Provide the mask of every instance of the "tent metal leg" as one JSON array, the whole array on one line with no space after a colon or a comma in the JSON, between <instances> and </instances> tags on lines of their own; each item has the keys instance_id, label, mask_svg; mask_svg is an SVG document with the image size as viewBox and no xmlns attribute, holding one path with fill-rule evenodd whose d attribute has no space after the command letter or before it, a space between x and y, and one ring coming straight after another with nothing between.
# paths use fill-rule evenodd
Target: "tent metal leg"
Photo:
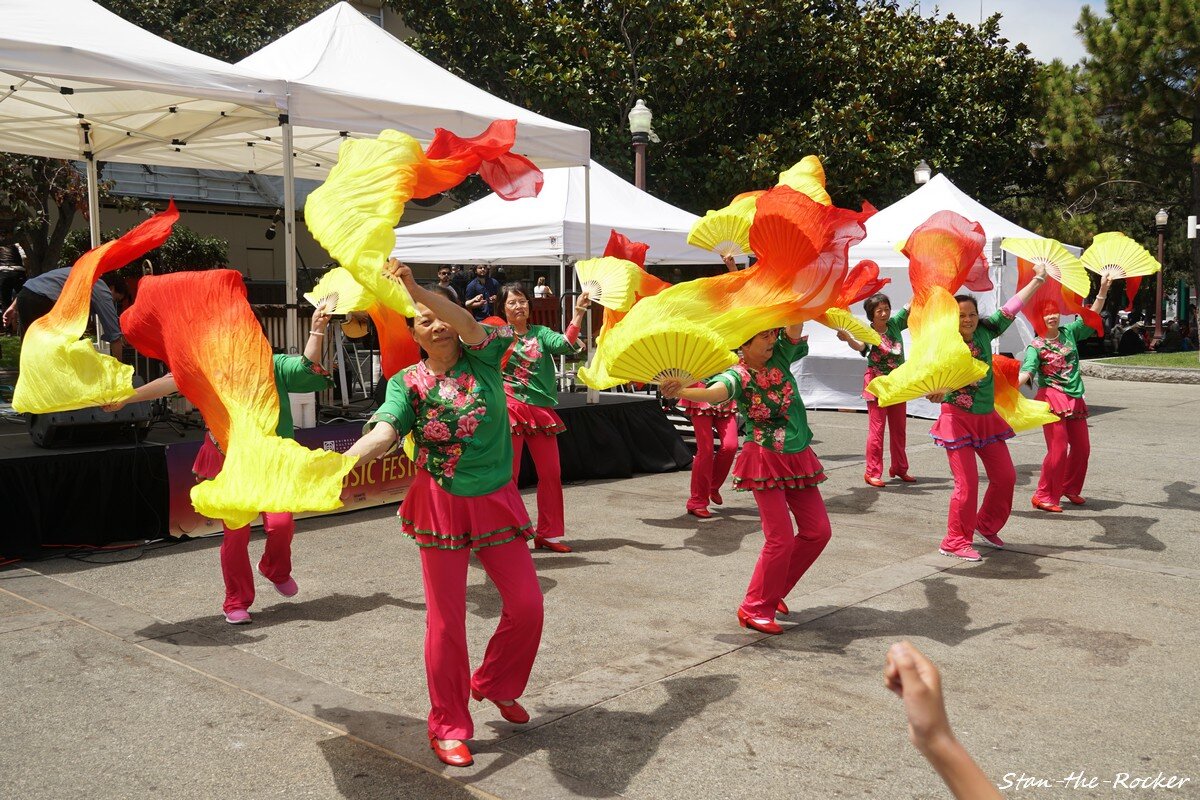
<instances>
[{"instance_id":1,"label":"tent metal leg","mask_svg":"<svg viewBox=\"0 0 1200 800\"><path fill-rule=\"evenodd\" d=\"M93 154L88 153L86 160L88 211L91 247L95 248L101 245L98 175L98 166Z\"/></svg>"},{"instance_id":2,"label":"tent metal leg","mask_svg":"<svg viewBox=\"0 0 1200 800\"><path fill-rule=\"evenodd\" d=\"M584 200L585 222L585 258L592 258L590 183L590 163L584 169L584 178L585 196ZM590 367L593 356L593 345L592 315L589 309L586 319L587 323L588 364ZM591 404L599 404L599 392L589 386L586 393L586 403Z\"/></svg>"},{"instance_id":3,"label":"tent metal leg","mask_svg":"<svg viewBox=\"0 0 1200 800\"><path fill-rule=\"evenodd\" d=\"M296 252L296 233L295 229L296 207L294 165L293 130L287 115L281 115L283 154L284 221L285 273L286 284L285 313L286 320L285 341L286 349L289 354L298 354L297 275Z\"/></svg>"}]
</instances>

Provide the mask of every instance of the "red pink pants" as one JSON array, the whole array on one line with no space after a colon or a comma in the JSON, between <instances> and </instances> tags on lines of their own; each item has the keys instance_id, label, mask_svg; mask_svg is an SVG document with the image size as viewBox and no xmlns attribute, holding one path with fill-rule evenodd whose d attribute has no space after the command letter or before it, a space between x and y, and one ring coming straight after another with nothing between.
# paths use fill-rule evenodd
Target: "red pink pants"
<instances>
[{"instance_id":1,"label":"red pink pants","mask_svg":"<svg viewBox=\"0 0 1200 800\"><path fill-rule=\"evenodd\" d=\"M499 625L488 643L482 665L470 676L466 631L466 585L470 549L446 550L425 547L420 550L427 615L425 660L431 707L428 719L429 731L440 740L472 738L473 724L467 703L472 685L487 698L501 701L518 699L524 692L542 636L543 598L528 545L522 537L505 544L477 549L475 554L502 597L502 610Z\"/></svg>"},{"instance_id":2,"label":"red pink pants","mask_svg":"<svg viewBox=\"0 0 1200 800\"><path fill-rule=\"evenodd\" d=\"M255 598L254 578L248 551L251 528L247 526L234 530L225 528L220 551L220 562L226 590L226 595L223 610L227 613L236 609L249 609ZM259 564L263 576L274 583L286 582L291 575L291 545L295 527L292 513L263 513L266 546Z\"/></svg>"},{"instance_id":3,"label":"red pink pants","mask_svg":"<svg viewBox=\"0 0 1200 800\"><path fill-rule=\"evenodd\" d=\"M738 447L737 415L722 416L689 414L694 430L697 449L691 472L691 493L686 508L691 509L707 509L712 493L719 491L728 476L734 461ZM714 429L719 438L720 446L714 457Z\"/></svg>"},{"instance_id":4,"label":"red pink pants","mask_svg":"<svg viewBox=\"0 0 1200 800\"><path fill-rule=\"evenodd\" d=\"M905 450L906 440L906 402L880 408L877 400L867 400L868 418L869 422L866 449L865 474L871 477L880 478L883 474L883 444L885 428L889 431L891 475L908 474L908 464Z\"/></svg>"},{"instance_id":5,"label":"red pink pants","mask_svg":"<svg viewBox=\"0 0 1200 800\"><path fill-rule=\"evenodd\" d=\"M1011 512L1016 476L1008 447L1004 441L996 441L977 449L970 445L946 450L955 485L950 500L945 545L971 544L976 530L990 535L999 533L1006 523ZM988 485L982 504L978 504L979 477L976 456L984 464Z\"/></svg>"},{"instance_id":6,"label":"red pink pants","mask_svg":"<svg viewBox=\"0 0 1200 800\"><path fill-rule=\"evenodd\" d=\"M1047 453L1043 461L1041 473L1034 499L1040 502L1057 504L1063 495L1081 495L1086 475L1090 453L1090 442L1086 418L1069 418L1042 427L1047 447Z\"/></svg>"},{"instance_id":7,"label":"red pink pants","mask_svg":"<svg viewBox=\"0 0 1200 800\"><path fill-rule=\"evenodd\" d=\"M741 607L750 617L773 619L778 602L784 599L822 552L831 537L830 523L819 488L814 487L800 489L786 488L759 490L753 492L760 514L765 541ZM797 524L795 529L792 524L792 516Z\"/></svg>"},{"instance_id":8,"label":"red pink pants","mask_svg":"<svg viewBox=\"0 0 1200 800\"><path fill-rule=\"evenodd\" d=\"M536 434L531 435L513 434L512 439L514 456L513 465L513 480L517 482L519 478L523 448L528 447L538 475L537 494L537 513L536 536L553 539L563 537L565 532L564 507L561 474L560 458L556 435Z\"/></svg>"}]
</instances>

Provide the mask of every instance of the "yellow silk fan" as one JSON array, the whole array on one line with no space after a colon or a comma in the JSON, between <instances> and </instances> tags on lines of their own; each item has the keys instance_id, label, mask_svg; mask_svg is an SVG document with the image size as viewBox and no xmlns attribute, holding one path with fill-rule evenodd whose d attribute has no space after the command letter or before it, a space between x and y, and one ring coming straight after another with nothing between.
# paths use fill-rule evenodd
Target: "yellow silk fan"
<instances>
[{"instance_id":1,"label":"yellow silk fan","mask_svg":"<svg viewBox=\"0 0 1200 800\"><path fill-rule=\"evenodd\" d=\"M1020 362L1015 359L997 354L993 358L994 394L994 406L997 413L1017 432L1033 429L1060 421L1058 417L1051 412L1049 404L1044 401L1032 400L1024 397L1020 392L1018 386Z\"/></svg>"},{"instance_id":2,"label":"yellow silk fan","mask_svg":"<svg viewBox=\"0 0 1200 800\"><path fill-rule=\"evenodd\" d=\"M374 299L358 282L349 271L339 266L331 270L322 277L310 292L304 294L304 299L315 307L324 302L326 314L334 315L346 315L352 312L366 310Z\"/></svg>"},{"instance_id":3,"label":"yellow silk fan","mask_svg":"<svg viewBox=\"0 0 1200 800\"><path fill-rule=\"evenodd\" d=\"M806 195L816 202L828 206L832 205L832 200L826 189L826 176L820 160L816 156L810 155L779 175L778 185L785 185Z\"/></svg>"},{"instance_id":4,"label":"yellow silk fan","mask_svg":"<svg viewBox=\"0 0 1200 800\"><path fill-rule=\"evenodd\" d=\"M724 208L709 211L693 225L687 239L689 244L705 250L713 251L722 257L746 255L752 254L749 241L749 231L754 218L757 197L751 196L737 200Z\"/></svg>"},{"instance_id":5,"label":"yellow silk fan","mask_svg":"<svg viewBox=\"0 0 1200 800\"><path fill-rule=\"evenodd\" d=\"M1147 250L1120 232L1104 232L1094 238L1092 244L1084 253L1081 260L1085 267L1101 275L1110 274L1114 279L1145 276L1160 272L1161 265Z\"/></svg>"},{"instance_id":6,"label":"yellow silk fan","mask_svg":"<svg viewBox=\"0 0 1200 800\"><path fill-rule=\"evenodd\" d=\"M1002 249L1032 263L1044 265L1048 275L1079 296L1086 297L1090 292L1090 281L1081 261L1056 240L1044 238L1025 238L1007 237L1000 242Z\"/></svg>"},{"instance_id":7,"label":"yellow silk fan","mask_svg":"<svg viewBox=\"0 0 1200 800\"><path fill-rule=\"evenodd\" d=\"M575 268L582 290L587 292L591 300L606 308L619 312L626 312L632 307L636 299L636 290L640 282L640 269L633 262L609 256L577 261Z\"/></svg>"},{"instance_id":8,"label":"yellow silk fan","mask_svg":"<svg viewBox=\"0 0 1200 800\"><path fill-rule=\"evenodd\" d=\"M847 332L855 339L864 343L877 346L881 344L881 340L877 331L854 316L847 310L841 308L830 308L822 315L816 318L815 321L832 329Z\"/></svg>"},{"instance_id":9,"label":"yellow silk fan","mask_svg":"<svg viewBox=\"0 0 1200 800\"><path fill-rule=\"evenodd\" d=\"M910 318L910 328L913 333L912 345L906 362L887 375L878 377L871 381L866 389L877 398L880 406L888 406L936 393L943 393L964 387L985 377L988 369L986 364L974 358L959 332L958 306L951 294L943 288L935 287L923 305L913 308Z\"/></svg>"},{"instance_id":10,"label":"yellow silk fan","mask_svg":"<svg viewBox=\"0 0 1200 800\"><path fill-rule=\"evenodd\" d=\"M659 318L649 325L641 325L635 333L618 325L609 334L602 349L598 350L591 366L579 369L579 378L592 388L605 389L624 382L659 383L668 378L679 378L685 386L723 371L738 362L735 354L724 345L720 337L704 326L676 318Z\"/></svg>"}]
</instances>

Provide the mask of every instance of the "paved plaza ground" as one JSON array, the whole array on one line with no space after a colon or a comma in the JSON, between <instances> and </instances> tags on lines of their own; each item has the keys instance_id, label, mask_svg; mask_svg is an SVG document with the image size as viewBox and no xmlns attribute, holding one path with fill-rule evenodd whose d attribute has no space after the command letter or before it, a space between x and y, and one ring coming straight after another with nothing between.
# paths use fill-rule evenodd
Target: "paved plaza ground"
<instances>
[{"instance_id":1,"label":"paved plaza ground","mask_svg":"<svg viewBox=\"0 0 1200 800\"><path fill-rule=\"evenodd\" d=\"M300 522L293 552L301 595L287 602L262 583L252 626L232 627L221 620L217 537L146 552L48 561L0 572L0 702L5 710L0 772L5 798L502 798L509 800L552 798L931 798L949 795L907 740L901 703L881 685L886 646L907 637L941 665L952 722L966 746L998 784L1010 773L1011 795L1030 798L1139 796L1200 798L1200 459L1200 387L1088 380L1093 448L1086 506L1048 516L1028 503L1045 448L1039 431L1010 441L1019 481L1005 552L982 547L984 562L968 564L937 555L951 484L944 453L929 443L929 420L908 420L910 460L919 484L871 488L862 481L866 415L815 411L809 416L829 479L821 488L832 518L834 539L788 600L793 611L780 637L740 630L733 615L762 542L754 501L732 491L710 522L684 515L688 472L567 487L567 526L575 554L534 554L548 610L544 638L525 702L534 718L526 727L507 724L490 704L474 704L476 765L467 769L444 768L426 747L422 593L416 547L399 535L393 507ZM500 614L498 595L473 565L468 592L470 642L476 662ZM1178 789L1125 789L1112 783L1120 774L1190 778ZM1073 773L1098 782L1093 790L1061 782Z\"/></svg>"}]
</instances>

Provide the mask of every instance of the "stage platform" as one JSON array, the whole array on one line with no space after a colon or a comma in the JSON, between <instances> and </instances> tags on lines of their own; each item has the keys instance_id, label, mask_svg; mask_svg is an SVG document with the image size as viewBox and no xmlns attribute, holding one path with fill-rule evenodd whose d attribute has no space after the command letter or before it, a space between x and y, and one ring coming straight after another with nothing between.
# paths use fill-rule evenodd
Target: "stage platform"
<instances>
[{"instance_id":1,"label":"stage platform","mask_svg":"<svg viewBox=\"0 0 1200 800\"><path fill-rule=\"evenodd\" d=\"M171 485L180 486L180 476L171 473L191 468L176 457L168 459L168 447L199 441L202 431L186 429L183 436L164 423L153 425L145 442L45 449L33 445L25 422L11 419L0 427L0 509L4 516L0 531L0 558L35 558L45 554L45 549L68 545L101 546L111 543L163 538L181 530L172 521ZM564 482L627 478L638 473L656 473L688 468L692 454L652 395L601 393L599 404L587 404L584 393L564 394L558 411L569 429L558 437ZM524 486L536 484L536 473L526 452L520 483ZM345 428L346 422L309 429L319 448L323 429ZM340 445L345 435L341 430L336 437ZM397 501L394 492L386 502Z\"/></svg>"}]
</instances>

